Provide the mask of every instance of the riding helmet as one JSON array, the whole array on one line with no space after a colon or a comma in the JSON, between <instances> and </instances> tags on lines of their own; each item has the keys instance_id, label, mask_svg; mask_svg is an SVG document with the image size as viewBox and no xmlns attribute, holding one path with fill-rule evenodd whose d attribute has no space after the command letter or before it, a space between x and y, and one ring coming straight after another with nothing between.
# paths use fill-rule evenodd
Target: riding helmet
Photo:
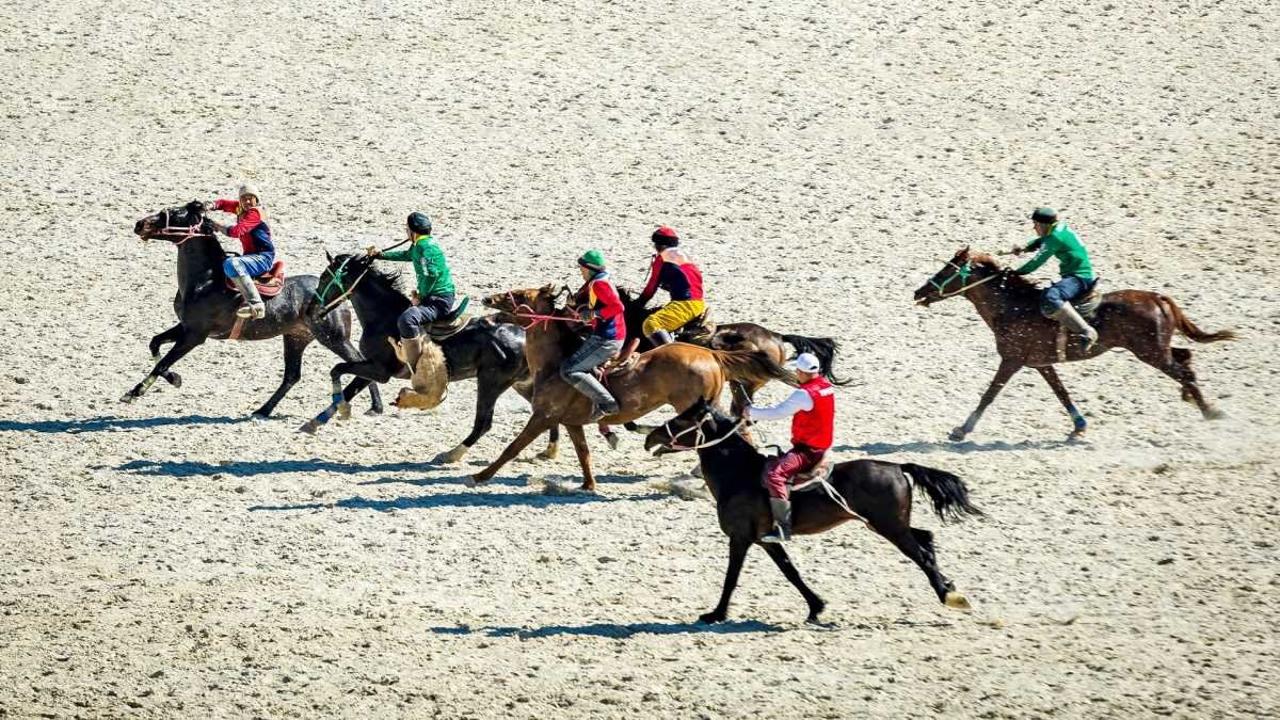
<instances>
[{"instance_id":1,"label":"riding helmet","mask_svg":"<svg viewBox=\"0 0 1280 720\"><path fill-rule=\"evenodd\" d=\"M238 197L252 196L256 199L260 201L261 199L260 195L256 186L253 184L247 182L240 185L238 191Z\"/></svg>"},{"instance_id":2,"label":"riding helmet","mask_svg":"<svg viewBox=\"0 0 1280 720\"><path fill-rule=\"evenodd\" d=\"M679 243L679 238L677 232L672 228L668 226L661 226L652 233L651 239L654 245L661 249L665 248L676 247Z\"/></svg>"},{"instance_id":3,"label":"riding helmet","mask_svg":"<svg viewBox=\"0 0 1280 720\"><path fill-rule=\"evenodd\" d=\"M585 252L578 260L579 265L595 271L601 271L605 270L605 259L603 253L597 249L592 249Z\"/></svg>"},{"instance_id":4,"label":"riding helmet","mask_svg":"<svg viewBox=\"0 0 1280 720\"><path fill-rule=\"evenodd\" d=\"M1045 224L1052 224L1057 222L1057 214L1054 209L1047 207L1040 207L1035 209L1030 218L1035 222Z\"/></svg>"},{"instance_id":5,"label":"riding helmet","mask_svg":"<svg viewBox=\"0 0 1280 720\"><path fill-rule=\"evenodd\" d=\"M419 212L414 212L409 215L407 220L408 228L417 235L430 235L432 232L432 221L426 214Z\"/></svg>"}]
</instances>

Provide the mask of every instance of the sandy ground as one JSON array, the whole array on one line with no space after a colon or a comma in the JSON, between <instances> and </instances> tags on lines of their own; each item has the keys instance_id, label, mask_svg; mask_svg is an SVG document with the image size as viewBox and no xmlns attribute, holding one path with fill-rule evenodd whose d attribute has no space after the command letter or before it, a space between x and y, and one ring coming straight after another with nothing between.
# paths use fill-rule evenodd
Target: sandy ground
<instances>
[{"instance_id":1,"label":"sandy ground","mask_svg":"<svg viewBox=\"0 0 1280 720\"><path fill-rule=\"evenodd\" d=\"M1259 2L777 3L663 2L299 3L205 6L131 0L28 3L0 2L0 162L3 346L0 361L0 716L885 717L1220 717L1277 714L1277 521L1280 283L1274 226L1280 161L1280 73L1274 6ZM703 263L716 316L842 339L839 453L933 464L963 474L989 518L941 528L918 502L917 524L938 531L941 564L976 604L969 616L939 606L918 571L880 539L852 526L793 544L798 567L829 603L828 629L803 625L803 603L760 552L750 556L728 625L710 630L687 624L716 601L726 553L710 504L666 492L690 462L646 457L635 437L614 453L597 441L598 496L546 496L538 481L577 474L571 452L553 463L512 465L489 489L466 490L461 479L499 451L527 417L522 400L504 397L495 429L459 467L424 465L470 424L474 387L461 384L436 412L354 418L310 438L293 430L326 403L328 351L309 351L302 381L264 425L242 420L278 383L280 345L209 343L177 366L187 382L125 407L115 400L149 370L146 339L172 323L173 249L131 236L136 217L188 199L227 192L245 176L261 185L292 273L319 271L324 253L396 237L409 209L430 210L461 286L475 293L572 278L574 255L591 245L607 251L625 284L639 284L653 224L674 224ZM1026 210L1055 203L1088 242L1109 286L1169 292L1203 328L1238 328L1241 342L1195 348L1203 388L1230 417L1205 423L1168 380L1120 352L1061 372L1093 426L1085 445L1062 444L1070 422L1035 374L1019 375L965 444L943 438L970 411L996 364L990 335L965 300L914 309L909 294L963 243L994 250L1027 238Z\"/></svg>"}]
</instances>

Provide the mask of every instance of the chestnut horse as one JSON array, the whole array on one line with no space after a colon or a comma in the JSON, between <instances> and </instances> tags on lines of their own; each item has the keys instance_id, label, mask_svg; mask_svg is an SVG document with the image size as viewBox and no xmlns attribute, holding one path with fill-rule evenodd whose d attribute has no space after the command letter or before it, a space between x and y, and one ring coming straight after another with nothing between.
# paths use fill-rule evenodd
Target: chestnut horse
<instances>
[{"instance_id":1,"label":"chestnut horse","mask_svg":"<svg viewBox=\"0 0 1280 720\"><path fill-rule=\"evenodd\" d=\"M564 425L572 441L584 475L582 489L592 491L596 485L583 426L591 415L591 401L559 377L559 367L581 342L573 327L581 322L572 311L556 308L557 299L570 292L561 285L548 285L541 288L518 290L493 295L482 300L485 306L498 310L503 321L513 320L527 323L525 353L533 379L532 414L523 430L493 463L468 481L469 486L487 482L537 436L558 424ZM601 420L612 424L630 422L667 404L682 412L701 398L717 403L726 382L761 383L773 378L795 385L795 375L757 350L714 350L684 343L675 343L638 355L635 362L607 377L606 384L621 406L620 411Z\"/></svg>"},{"instance_id":2,"label":"chestnut horse","mask_svg":"<svg viewBox=\"0 0 1280 720\"><path fill-rule=\"evenodd\" d=\"M1074 421L1069 440L1084 434L1087 424L1051 365L1094 358L1113 348L1125 349L1181 384L1183 400L1195 403L1207 420L1222 416L1204 399L1191 366L1191 350L1170 346L1175 331L1200 344L1235 339L1235 333L1229 330L1209 334L1193 324L1171 298L1153 291L1127 290L1105 293L1091 322L1100 334L1097 343L1085 353L1077 342L1061 343L1059 325L1039 312L1040 287L1005 268L989 255L972 252L965 246L926 283L914 292L916 303L925 306L959 294L970 300L994 334L1001 361L994 377L975 410L948 437L957 442L973 430L980 417L1011 377L1023 367L1033 367L1040 373Z\"/></svg>"}]
</instances>

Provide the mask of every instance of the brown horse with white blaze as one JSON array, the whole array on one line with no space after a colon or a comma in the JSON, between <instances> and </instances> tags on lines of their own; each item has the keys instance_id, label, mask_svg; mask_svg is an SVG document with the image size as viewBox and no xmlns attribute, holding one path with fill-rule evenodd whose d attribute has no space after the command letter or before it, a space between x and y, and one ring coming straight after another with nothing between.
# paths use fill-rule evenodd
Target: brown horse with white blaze
<instances>
[{"instance_id":1,"label":"brown horse with white blaze","mask_svg":"<svg viewBox=\"0 0 1280 720\"><path fill-rule=\"evenodd\" d=\"M561 285L548 285L541 288L517 290L485 297L483 305L499 311L503 321L517 321L526 326L525 354L533 378L532 413L524 429L491 465L471 478L470 485L487 482L537 436L558 424L564 425L572 441L583 472L583 490L594 490L595 480L583 426L588 423L592 409L590 400L560 378L559 367L581 341L571 327L579 322L572 311L556 308L556 301L569 291ZM619 412L602 419L611 424L628 423L668 404L680 412L702 399L717 403L726 382L762 383L772 378L795 385L795 375L759 352L714 350L684 343L673 343L641 354L626 368L611 374L605 381L621 407Z\"/></svg>"},{"instance_id":2,"label":"brown horse with white blaze","mask_svg":"<svg viewBox=\"0 0 1280 720\"><path fill-rule=\"evenodd\" d=\"M1180 383L1183 400L1195 403L1207 420L1222 416L1204 398L1191 365L1191 350L1170 346L1175 331L1200 344L1236 339L1234 331L1205 332L1192 323L1173 299L1156 292L1129 289L1104 294L1092 323L1099 335L1097 343L1085 351L1078 342L1064 342L1059 324L1039 313L1040 289L1034 283L1004 267L988 254L974 253L965 246L927 282L914 292L916 303L925 306L959 294L969 300L994 334L1001 361L994 377L978 405L962 425L952 430L950 440L961 440L973 430L980 417L1011 377L1023 367L1034 367L1046 381L1075 423L1070 438L1080 437L1088 427L1052 366L1057 363L1092 359L1113 348L1128 350L1141 360Z\"/></svg>"}]
</instances>

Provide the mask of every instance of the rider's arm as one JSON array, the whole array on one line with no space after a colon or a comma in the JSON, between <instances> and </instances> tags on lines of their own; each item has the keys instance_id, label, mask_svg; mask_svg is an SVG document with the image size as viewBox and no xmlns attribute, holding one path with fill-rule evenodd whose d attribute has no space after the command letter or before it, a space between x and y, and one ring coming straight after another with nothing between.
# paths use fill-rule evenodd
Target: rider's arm
<instances>
[{"instance_id":1,"label":"rider's arm","mask_svg":"<svg viewBox=\"0 0 1280 720\"><path fill-rule=\"evenodd\" d=\"M237 213L239 209L239 204L237 200L221 199L217 199L212 202L211 209L213 210L231 213Z\"/></svg>"},{"instance_id":2,"label":"rider's arm","mask_svg":"<svg viewBox=\"0 0 1280 720\"><path fill-rule=\"evenodd\" d=\"M237 222L226 229L226 234L233 238L240 239L246 236L262 222L261 214L256 208L252 208L238 218Z\"/></svg>"},{"instance_id":3,"label":"rider's arm","mask_svg":"<svg viewBox=\"0 0 1280 720\"><path fill-rule=\"evenodd\" d=\"M624 308L620 299L612 283L605 281L598 281L593 283L593 290L596 298L597 304L592 313L593 317L598 318L606 322L623 314Z\"/></svg>"},{"instance_id":4,"label":"rider's arm","mask_svg":"<svg viewBox=\"0 0 1280 720\"><path fill-rule=\"evenodd\" d=\"M1020 275L1032 272L1044 264L1053 254L1053 248L1040 237L1027 247L1030 250L1038 248L1038 253L1030 260L1015 270L1015 273Z\"/></svg>"},{"instance_id":5,"label":"rider's arm","mask_svg":"<svg viewBox=\"0 0 1280 720\"><path fill-rule=\"evenodd\" d=\"M411 261L412 245L409 249L393 251L383 251L377 255L378 259L392 261Z\"/></svg>"},{"instance_id":6,"label":"rider's arm","mask_svg":"<svg viewBox=\"0 0 1280 720\"><path fill-rule=\"evenodd\" d=\"M662 254L655 254L651 267L648 280L646 285L636 301L639 307L643 307L654 295L658 287L663 261Z\"/></svg>"},{"instance_id":7,"label":"rider's arm","mask_svg":"<svg viewBox=\"0 0 1280 720\"><path fill-rule=\"evenodd\" d=\"M752 406L750 412L750 419L767 421L785 419L799 412L813 410L813 401L810 395L802 389L796 389L787 398L777 405L761 407Z\"/></svg>"}]
</instances>

